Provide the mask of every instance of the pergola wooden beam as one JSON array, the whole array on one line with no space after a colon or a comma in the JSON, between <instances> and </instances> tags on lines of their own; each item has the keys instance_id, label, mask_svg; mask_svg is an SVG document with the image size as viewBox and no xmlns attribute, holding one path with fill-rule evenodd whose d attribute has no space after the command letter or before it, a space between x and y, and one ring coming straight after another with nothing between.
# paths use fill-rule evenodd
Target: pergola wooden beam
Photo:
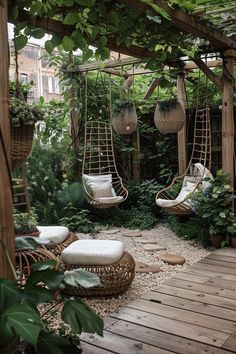
<instances>
[{"instance_id":1,"label":"pergola wooden beam","mask_svg":"<svg viewBox=\"0 0 236 354\"><path fill-rule=\"evenodd\" d=\"M233 39L226 36L222 33L216 30L212 27L208 25L200 23L195 17L188 14L180 10L171 8L167 1L159 0L153 0L153 3L162 9L168 14L170 18L173 23L173 26L177 28L181 31L195 36L201 38L208 40L213 48L236 48L236 43ZM122 0L120 1L133 8L138 9L142 12L152 9L148 4L138 0Z\"/></svg>"},{"instance_id":2,"label":"pergola wooden beam","mask_svg":"<svg viewBox=\"0 0 236 354\"><path fill-rule=\"evenodd\" d=\"M157 86L158 86L159 80L160 79L154 78L151 83L146 92L142 100L142 102L149 98L152 94Z\"/></svg>"},{"instance_id":3,"label":"pergola wooden beam","mask_svg":"<svg viewBox=\"0 0 236 354\"><path fill-rule=\"evenodd\" d=\"M193 59L196 64L203 72L215 85L219 90L223 91L223 82L219 76L217 75L212 71L209 68L200 58L196 58L194 59Z\"/></svg>"}]
</instances>

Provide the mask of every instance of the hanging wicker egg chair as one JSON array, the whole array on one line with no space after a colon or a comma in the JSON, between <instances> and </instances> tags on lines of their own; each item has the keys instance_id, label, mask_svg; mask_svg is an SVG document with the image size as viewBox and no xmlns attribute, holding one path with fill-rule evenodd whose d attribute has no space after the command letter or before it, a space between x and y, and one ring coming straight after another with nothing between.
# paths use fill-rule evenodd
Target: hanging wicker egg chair
<instances>
[{"instance_id":1,"label":"hanging wicker egg chair","mask_svg":"<svg viewBox=\"0 0 236 354\"><path fill-rule=\"evenodd\" d=\"M154 120L156 128L163 134L174 133L176 133L183 128L184 125L186 120L184 110L181 104L178 100L174 99L168 101L164 101L157 103L154 115Z\"/></svg>"},{"instance_id":2,"label":"hanging wicker egg chair","mask_svg":"<svg viewBox=\"0 0 236 354\"><path fill-rule=\"evenodd\" d=\"M120 102L115 111L113 111L112 118L112 125L115 131L119 134L127 135L131 134L136 130L137 126L137 115L135 105L133 102L129 101L124 101L124 105L125 103L127 105L122 106L123 102ZM120 111L119 109L120 106Z\"/></svg>"}]
</instances>

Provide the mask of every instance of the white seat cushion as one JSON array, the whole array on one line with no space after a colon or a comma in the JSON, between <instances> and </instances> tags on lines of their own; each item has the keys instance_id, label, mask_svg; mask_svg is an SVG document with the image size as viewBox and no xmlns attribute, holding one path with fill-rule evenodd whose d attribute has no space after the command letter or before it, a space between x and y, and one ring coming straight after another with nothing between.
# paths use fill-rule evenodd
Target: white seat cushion
<instances>
[{"instance_id":1,"label":"white seat cushion","mask_svg":"<svg viewBox=\"0 0 236 354\"><path fill-rule=\"evenodd\" d=\"M70 233L68 228L64 226L37 226L38 231L40 231L40 233L39 238L48 245L59 244L66 240Z\"/></svg>"},{"instance_id":2,"label":"white seat cushion","mask_svg":"<svg viewBox=\"0 0 236 354\"><path fill-rule=\"evenodd\" d=\"M79 240L74 242L64 249L61 255L61 258L64 263L72 265L107 265L112 264L118 261L122 257L124 250L124 246L122 242L113 240Z\"/></svg>"},{"instance_id":3,"label":"white seat cushion","mask_svg":"<svg viewBox=\"0 0 236 354\"><path fill-rule=\"evenodd\" d=\"M121 202L125 199L121 196L114 196L112 197L106 197L96 198L96 200L102 203L114 203Z\"/></svg>"},{"instance_id":4,"label":"white seat cushion","mask_svg":"<svg viewBox=\"0 0 236 354\"><path fill-rule=\"evenodd\" d=\"M176 199L172 200L168 200L159 198L156 200L157 205L158 205L162 207L171 207L183 202L186 206L191 207L191 201L192 200L188 199L189 194L193 193L195 190L197 185L197 181L196 183L190 182L186 182L186 186L181 188L181 190L179 194Z\"/></svg>"},{"instance_id":5,"label":"white seat cushion","mask_svg":"<svg viewBox=\"0 0 236 354\"><path fill-rule=\"evenodd\" d=\"M111 190L111 193L113 197L116 197L116 193L113 187L112 186L112 174L100 175L89 175L83 174L83 179L86 186L88 192L92 194L96 194L97 190L107 189L107 188ZM109 195L106 197L110 197ZM97 199L96 197L93 198Z\"/></svg>"}]
</instances>

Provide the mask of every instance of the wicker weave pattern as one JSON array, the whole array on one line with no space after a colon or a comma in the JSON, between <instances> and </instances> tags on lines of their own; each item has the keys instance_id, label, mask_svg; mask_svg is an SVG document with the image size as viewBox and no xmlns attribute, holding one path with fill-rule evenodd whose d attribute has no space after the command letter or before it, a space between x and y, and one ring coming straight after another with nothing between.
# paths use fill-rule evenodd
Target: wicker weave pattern
<instances>
[{"instance_id":1,"label":"wicker weave pattern","mask_svg":"<svg viewBox=\"0 0 236 354\"><path fill-rule=\"evenodd\" d=\"M121 179L119 175L117 170L115 161L113 145L112 132L110 125L107 123L96 121L86 122L85 135L85 147L83 165L83 174L91 175L95 175L112 174L112 185L115 191L117 196L122 196L124 201L128 198L128 191L124 187ZM121 202L106 203L102 203L93 197L87 189L85 182L84 187L86 194L88 203L93 206L97 208L110 208L118 205Z\"/></svg>"},{"instance_id":2,"label":"wicker weave pattern","mask_svg":"<svg viewBox=\"0 0 236 354\"><path fill-rule=\"evenodd\" d=\"M159 104L157 104L154 116L154 120L156 128L163 134L174 133L176 133L183 128L184 125L186 120L185 114L182 105L178 102L176 107L169 111L160 111Z\"/></svg>"},{"instance_id":3,"label":"wicker weave pattern","mask_svg":"<svg viewBox=\"0 0 236 354\"><path fill-rule=\"evenodd\" d=\"M11 158L12 168L15 169L15 168L20 166L27 158L30 154L32 149L33 138L34 134L34 125L23 125L25 126L17 127L11 126Z\"/></svg>"},{"instance_id":4,"label":"wicker weave pattern","mask_svg":"<svg viewBox=\"0 0 236 354\"><path fill-rule=\"evenodd\" d=\"M210 169L211 165L211 140L210 117L210 108L205 108L196 110L195 120L194 135L192 154L190 159L189 164L184 174L173 179L172 183L167 187L158 192L156 196L156 200L159 198L169 200L174 200L178 195L185 176L191 176L193 182L197 181L195 190L199 188L202 182L203 176L199 179L198 175L194 176L193 172L194 164L197 163L201 163L206 168ZM183 203L185 202L180 202L174 206L162 207L167 211L172 214L190 214L193 212L191 207ZM175 188L178 183L179 188Z\"/></svg>"},{"instance_id":5,"label":"wicker weave pattern","mask_svg":"<svg viewBox=\"0 0 236 354\"><path fill-rule=\"evenodd\" d=\"M114 115L113 116L112 124L114 129L118 134L122 134L126 135L131 134L136 130L137 126L137 115L136 110L134 104L132 108L131 106L131 109L127 109L127 107L122 114L118 114Z\"/></svg>"},{"instance_id":6,"label":"wicker weave pattern","mask_svg":"<svg viewBox=\"0 0 236 354\"><path fill-rule=\"evenodd\" d=\"M85 265L87 266L79 265L67 265L63 264L63 267L67 270L78 269L82 269L96 274L100 279L104 287L84 288L79 286L75 288L76 287L68 287L63 291L67 294L70 295L86 297L108 297L115 296L125 291L131 284L135 274L135 262L133 258L129 253L125 251L123 255L119 261L110 265Z\"/></svg>"},{"instance_id":7,"label":"wicker weave pattern","mask_svg":"<svg viewBox=\"0 0 236 354\"><path fill-rule=\"evenodd\" d=\"M51 252L47 250L42 246L43 247L37 247L39 248L33 250L27 249L16 250L15 253L16 265L16 269L20 274L19 279L20 277L20 280L26 279L31 273L31 265L37 262L45 260L52 259L56 261L56 268L57 270L59 266L59 262L56 256Z\"/></svg>"}]
</instances>

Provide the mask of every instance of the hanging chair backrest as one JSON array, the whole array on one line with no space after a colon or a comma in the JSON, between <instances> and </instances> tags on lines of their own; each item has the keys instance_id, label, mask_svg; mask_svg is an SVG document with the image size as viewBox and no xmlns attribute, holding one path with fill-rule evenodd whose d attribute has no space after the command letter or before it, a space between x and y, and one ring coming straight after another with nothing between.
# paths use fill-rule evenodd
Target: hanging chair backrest
<instances>
[{"instance_id":1,"label":"hanging chair backrest","mask_svg":"<svg viewBox=\"0 0 236 354\"><path fill-rule=\"evenodd\" d=\"M192 152L191 156L187 170L189 169L188 174L192 174L193 172L192 167L193 169L194 164L199 163L205 167L210 170L211 164L211 140L210 117L210 109L208 107L201 109L196 109L195 117L194 132L194 136Z\"/></svg>"},{"instance_id":2,"label":"hanging chair backrest","mask_svg":"<svg viewBox=\"0 0 236 354\"><path fill-rule=\"evenodd\" d=\"M123 195L124 192L122 183L116 167L115 159L114 154L112 134L112 130L110 124L99 121L88 121L85 126L85 141L83 167L83 174L90 175L103 175L112 174L112 185L115 191L116 195Z\"/></svg>"}]
</instances>

